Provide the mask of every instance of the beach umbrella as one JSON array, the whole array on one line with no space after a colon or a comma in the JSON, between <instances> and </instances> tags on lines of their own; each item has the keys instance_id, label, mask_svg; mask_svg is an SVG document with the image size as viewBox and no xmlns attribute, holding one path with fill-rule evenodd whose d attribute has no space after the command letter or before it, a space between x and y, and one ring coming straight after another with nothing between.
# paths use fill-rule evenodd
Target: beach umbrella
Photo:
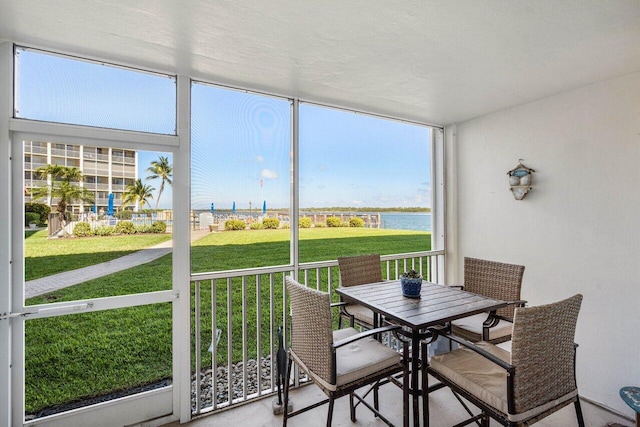
<instances>
[{"instance_id":1,"label":"beach umbrella","mask_svg":"<svg viewBox=\"0 0 640 427\"><path fill-rule=\"evenodd\" d=\"M213 214L215 209L214 208L214 204L212 201L210 208L210 212Z\"/></svg>"},{"instance_id":2,"label":"beach umbrella","mask_svg":"<svg viewBox=\"0 0 640 427\"><path fill-rule=\"evenodd\" d=\"M232 207L232 214L234 214L235 216L236 212L236 203L234 200Z\"/></svg>"},{"instance_id":3,"label":"beach umbrella","mask_svg":"<svg viewBox=\"0 0 640 427\"><path fill-rule=\"evenodd\" d=\"M266 201L267 200L263 201L262 213L263 215L266 214L266 209L267 211L266 205Z\"/></svg>"},{"instance_id":4,"label":"beach umbrella","mask_svg":"<svg viewBox=\"0 0 640 427\"><path fill-rule=\"evenodd\" d=\"M114 212L114 195L113 193L109 193L108 200L108 206L107 215L112 216L113 216Z\"/></svg>"}]
</instances>

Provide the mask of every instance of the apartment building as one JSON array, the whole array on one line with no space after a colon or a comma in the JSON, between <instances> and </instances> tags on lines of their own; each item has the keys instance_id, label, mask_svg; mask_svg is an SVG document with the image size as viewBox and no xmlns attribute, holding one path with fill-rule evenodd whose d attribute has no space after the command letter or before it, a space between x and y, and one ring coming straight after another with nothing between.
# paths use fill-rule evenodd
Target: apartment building
<instances>
[{"instance_id":1,"label":"apartment building","mask_svg":"<svg viewBox=\"0 0 640 427\"><path fill-rule=\"evenodd\" d=\"M50 164L79 168L85 178L81 185L95 193L95 209L107 211L109 194L114 193L114 210L122 204L122 196L126 187L132 184L137 177L137 169L138 157L136 151L111 148L53 142L24 141L24 170L25 202L31 202L30 189L48 185L46 179L41 179L35 171L40 167ZM80 200L70 205L69 209L76 214L93 210L94 206L85 204ZM57 200L46 200L47 205L54 207Z\"/></svg>"}]
</instances>

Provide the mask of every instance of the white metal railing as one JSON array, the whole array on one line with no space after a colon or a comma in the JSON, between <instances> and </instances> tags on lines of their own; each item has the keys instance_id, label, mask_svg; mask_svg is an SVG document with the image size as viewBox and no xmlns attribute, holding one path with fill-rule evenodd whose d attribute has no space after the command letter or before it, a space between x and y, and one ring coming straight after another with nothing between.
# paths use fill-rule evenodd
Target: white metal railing
<instances>
[{"instance_id":1,"label":"white metal railing","mask_svg":"<svg viewBox=\"0 0 640 427\"><path fill-rule=\"evenodd\" d=\"M284 348L288 341L288 309L284 281L284 276L295 273L292 265L191 274L193 316L192 333L195 338L192 344L192 413L196 415L220 409L277 392L276 368L277 334L278 327L282 327ZM409 269L419 270L427 281L442 283L443 279L444 251L425 251L380 256L385 280L397 279L401 273ZM331 291L339 285L338 260L301 263L298 269L298 281L307 286L332 293L337 302L339 296ZM240 322L232 315L238 310L242 313ZM296 386L300 378L294 374Z\"/></svg>"}]
</instances>

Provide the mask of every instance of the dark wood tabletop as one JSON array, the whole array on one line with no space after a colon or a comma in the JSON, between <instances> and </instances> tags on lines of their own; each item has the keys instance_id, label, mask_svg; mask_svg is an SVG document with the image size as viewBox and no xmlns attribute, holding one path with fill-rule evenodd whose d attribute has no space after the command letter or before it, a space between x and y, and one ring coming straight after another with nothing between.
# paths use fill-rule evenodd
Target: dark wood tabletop
<instances>
[{"instance_id":1,"label":"dark wood tabletop","mask_svg":"<svg viewBox=\"0 0 640 427\"><path fill-rule=\"evenodd\" d=\"M340 287L334 290L347 301L357 303L367 307L387 319L415 330L420 330L456 319L505 307L508 303L464 291L457 288L427 282L423 282L420 298L409 298L402 295L400 280L382 282L348 287Z\"/></svg>"}]
</instances>

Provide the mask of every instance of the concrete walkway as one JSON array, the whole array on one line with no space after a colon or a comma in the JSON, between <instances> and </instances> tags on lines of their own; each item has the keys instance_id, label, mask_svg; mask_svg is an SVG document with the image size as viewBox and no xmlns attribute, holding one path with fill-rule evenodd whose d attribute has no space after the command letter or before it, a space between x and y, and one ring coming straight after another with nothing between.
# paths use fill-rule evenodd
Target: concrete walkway
<instances>
[{"instance_id":1,"label":"concrete walkway","mask_svg":"<svg viewBox=\"0 0 640 427\"><path fill-rule=\"evenodd\" d=\"M81 283L150 262L172 252L172 239L155 246L135 252L125 256L102 263L32 280L25 283L25 298L29 298ZM191 243L209 234L209 230L191 230Z\"/></svg>"}]
</instances>

